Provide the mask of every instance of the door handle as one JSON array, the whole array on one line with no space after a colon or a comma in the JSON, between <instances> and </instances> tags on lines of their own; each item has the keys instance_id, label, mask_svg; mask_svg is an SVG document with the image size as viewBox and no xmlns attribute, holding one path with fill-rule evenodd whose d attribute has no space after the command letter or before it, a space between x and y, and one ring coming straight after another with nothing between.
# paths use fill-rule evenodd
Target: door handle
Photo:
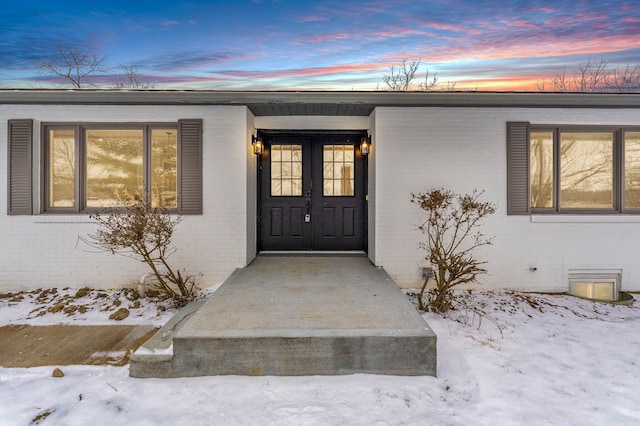
<instances>
[{"instance_id":1,"label":"door handle","mask_svg":"<svg viewBox=\"0 0 640 426\"><path fill-rule=\"evenodd\" d=\"M311 214L312 197L312 193L310 189L306 194L306 200L305 198L306 204L306 212L305 217L304 219L306 223L309 223L311 218Z\"/></svg>"},{"instance_id":2,"label":"door handle","mask_svg":"<svg viewBox=\"0 0 640 426\"><path fill-rule=\"evenodd\" d=\"M306 209L307 213L311 213L310 212L312 201L312 193L309 189L306 194L306 200L305 198L306 204Z\"/></svg>"}]
</instances>

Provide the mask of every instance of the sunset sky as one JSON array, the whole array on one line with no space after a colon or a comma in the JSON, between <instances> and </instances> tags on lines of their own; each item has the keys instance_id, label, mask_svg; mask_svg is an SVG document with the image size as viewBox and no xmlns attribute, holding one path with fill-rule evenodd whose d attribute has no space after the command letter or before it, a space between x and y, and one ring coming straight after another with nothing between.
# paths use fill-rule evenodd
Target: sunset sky
<instances>
[{"instance_id":1,"label":"sunset sky","mask_svg":"<svg viewBox=\"0 0 640 426\"><path fill-rule=\"evenodd\" d=\"M588 60L608 60L610 67L640 65L640 3L636 0L615 1L583 0L566 1L524 0L448 0L428 1L406 0L255 0L213 1L111 0L107 1L24 0L5 2L0 10L0 88L34 88L65 87L38 72L38 62L50 57L58 43L92 51L105 58L104 69L94 81L108 88L119 64L130 65L162 89L263 90L385 90L382 78L392 64L399 64L403 58L422 58L422 64L416 82L423 80L426 69L436 74L444 89L447 81L454 82L456 90L536 91L536 82L562 69L573 70Z\"/></svg>"}]
</instances>

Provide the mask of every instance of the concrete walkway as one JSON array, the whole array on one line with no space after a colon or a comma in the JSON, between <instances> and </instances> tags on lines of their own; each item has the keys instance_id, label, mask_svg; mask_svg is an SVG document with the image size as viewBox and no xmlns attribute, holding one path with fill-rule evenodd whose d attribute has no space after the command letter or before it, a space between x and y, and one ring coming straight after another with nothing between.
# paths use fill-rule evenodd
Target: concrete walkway
<instances>
[{"instance_id":1,"label":"concrete walkway","mask_svg":"<svg viewBox=\"0 0 640 426\"><path fill-rule=\"evenodd\" d=\"M122 366L128 364L131 353L152 336L157 329L152 326L114 325L102 326L53 325L45 326L14 325L0 326L0 366L11 368L22 368L53 365L115 365Z\"/></svg>"},{"instance_id":2,"label":"concrete walkway","mask_svg":"<svg viewBox=\"0 0 640 426\"><path fill-rule=\"evenodd\" d=\"M436 375L436 336L402 292L382 269L374 267L366 257L308 256L258 256L251 265L234 273L210 299L198 306L191 306L181 312L131 357L130 374L135 377L171 377L213 375L325 375L360 373L405 375Z\"/></svg>"}]
</instances>

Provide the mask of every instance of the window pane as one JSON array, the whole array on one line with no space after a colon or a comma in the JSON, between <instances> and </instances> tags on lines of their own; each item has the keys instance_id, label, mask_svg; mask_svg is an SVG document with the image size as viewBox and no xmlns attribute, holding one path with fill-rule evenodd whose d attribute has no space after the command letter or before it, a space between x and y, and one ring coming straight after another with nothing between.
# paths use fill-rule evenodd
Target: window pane
<instances>
[{"instance_id":1,"label":"window pane","mask_svg":"<svg viewBox=\"0 0 640 426\"><path fill-rule=\"evenodd\" d=\"M614 283L610 282L605 282L601 283L595 282L593 288L593 298L603 300L614 300Z\"/></svg>"},{"instance_id":2,"label":"window pane","mask_svg":"<svg viewBox=\"0 0 640 426\"><path fill-rule=\"evenodd\" d=\"M50 207L75 207L75 175L76 153L76 132L72 129L49 130L49 144L48 148L49 156L49 198L48 202Z\"/></svg>"},{"instance_id":3,"label":"window pane","mask_svg":"<svg viewBox=\"0 0 640 426\"><path fill-rule=\"evenodd\" d=\"M87 130L86 135L86 207L110 207L123 205L123 199L130 197L143 197L143 130L127 130L121 129L119 130Z\"/></svg>"},{"instance_id":4,"label":"window pane","mask_svg":"<svg viewBox=\"0 0 640 426\"><path fill-rule=\"evenodd\" d=\"M536 208L553 208L553 139L554 133L549 131L543 132L531 132L530 137L530 206Z\"/></svg>"},{"instance_id":5,"label":"window pane","mask_svg":"<svg viewBox=\"0 0 640 426\"><path fill-rule=\"evenodd\" d=\"M613 208L613 134L609 132L562 132L560 138L560 207L565 208Z\"/></svg>"},{"instance_id":6,"label":"window pane","mask_svg":"<svg viewBox=\"0 0 640 426\"><path fill-rule=\"evenodd\" d=\"M354 145L325 145L323 149L323 196L354 196Z\"/></svg>"},{"instance_id":7,"label":"window pane","mask_svg":"<svg viewBox=\"0 0 640 426\"><path fill-rule=\"evenodd\" d=\"M636 208L640 208L640 132L626 132L624 136L625 152L624 151L625 174L625 207Z\"/></svg>"},{"instance_id":8,"label":"window pane","mask_svg":"<svg viewBox=\"0 0 640 426\"><path fill-rule=\"evenodd\" d=\"M271 150L271 196L302 196L302 145L272 145Z\"/></svg>"},{"instance_id":9,"label":"window pane","mask_svg":"<svg viewBox=\"0 0 640 426\"><path fill-rule=\"evenodd\" d=\"M177 207L177 129L152 129L151 134L151 150L152 174L151 179L152 185L151 189L152 201L152 205L173 208Z\"/></svg>"}]
</instances>

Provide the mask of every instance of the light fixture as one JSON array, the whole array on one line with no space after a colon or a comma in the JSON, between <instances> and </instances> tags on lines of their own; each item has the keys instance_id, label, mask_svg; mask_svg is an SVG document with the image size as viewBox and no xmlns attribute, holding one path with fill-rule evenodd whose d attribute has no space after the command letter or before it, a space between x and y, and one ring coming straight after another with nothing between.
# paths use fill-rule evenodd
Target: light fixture
<instances>
[{"instance_id":1,"label":"light fixture","mask_svg":"<svg viewBox=\"0 0 640 426\"><path fill-rule=\"evenodd\" d=\"M261 137L252 135L252 141L253 151L256 155L260 156L262 155L264 150L264 146Z\"/></svg>"},{"instance_id":2,"label":"light fixture","mask_svg":"<svg viewBox=\"0 0 640 426\"><path fill-rule=\"evenodd\" d=\"M371 143L371 137L367 132L367 135L362 137L361 141L360 150L362 155L368 155L370 151Z\"/></svg>"}]
</instances>

